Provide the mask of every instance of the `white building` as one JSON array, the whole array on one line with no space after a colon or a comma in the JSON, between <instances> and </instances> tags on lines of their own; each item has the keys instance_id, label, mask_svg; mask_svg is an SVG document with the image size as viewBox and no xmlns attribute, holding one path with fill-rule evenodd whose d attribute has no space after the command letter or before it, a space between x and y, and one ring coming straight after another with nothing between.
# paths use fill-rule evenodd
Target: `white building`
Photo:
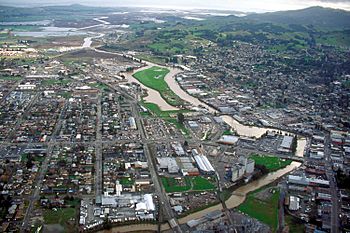
<instances>
[{"instance_id":1,"label":"white building","mask_svg":"<svg viewBox=\"0 0 350 233\"><path fill-rule=\"evenodd\" d=\"M137 127L136 122L135 123L135 118L133 117L129 117L129 121L130 127L131 129L135 129L136 131Z\"/></svg>"},{"instance_id":2,"label":"white building","mask_svg":"<svg viewBox=\"0 0 350 233\"><path fill-rule=\"evenodd\" d=\"M300 198L295 196L290 196L289 205L289 209L293 211L295 211L299 209L300 207Z\"/></svg>"},{"instance_id":3,"label":"white building","mask_svg":"<svg viewBox=\"0 0 350 233\"><path fill-rule=\"evenodd\" d=\"M21 90L33 90L37 87L36 86L35 84L25 83L26 84L22 84L18 85L18 88Z\"/></svg>"},{"instance_id":4,"label":"white building","mask_svg":"<svg viewBox=\"0 0 350 233\"><path fill-rule=\"evenodd\" d=\"M231 169L232 175L231 181L234 182L235 182L240 179L242 178L245 173L245 169L243 165L239 164L235 164L237 165L233 165Z\"/></svg>"},{"instance_id":5,"label":"white building","mask_svg":"<svg viewBox=\"0 0 350 233\"><path fill-rule=\"evenodd\" d=\"M236 143L238 143L236 142L240 139L238 137L230 135L223 135L219 140L218 142L223 144L232 145Z\"/></svg>"},{"instance_id":6,"label":"white building","mask_svg":"<svg viewBox=\"0 0 350 233\"><path fill-rule=\"evenodd\" d=\"M117 179L115 187L116 191L115 189L116 193L116 196L121 196L122 189L122 185L119 183L119 179L118 181Z\"/></svg>"},{"instance_id":7,"label":"white building","mask_svg":"<svg viewBox=\"0 0 350 233\"><path fill-rule=\"evenodd\" d=\"M199 168L202 172L209 173L215 172L214 168L213 167L207 157L203 155L197 155L195 156L194 157L194 158Z\"/></svg>"},{"instance_id":8,"label":"white building","mask_svg":"<svg viewBox=\"0 0 350 233\"><path fill-rule=\"evenodd\" d=\"M290 151L291 149L294 138L291 136L284 136L283 140L282 141L278 150L281 151Z\"/></svg>"}]
</instances>

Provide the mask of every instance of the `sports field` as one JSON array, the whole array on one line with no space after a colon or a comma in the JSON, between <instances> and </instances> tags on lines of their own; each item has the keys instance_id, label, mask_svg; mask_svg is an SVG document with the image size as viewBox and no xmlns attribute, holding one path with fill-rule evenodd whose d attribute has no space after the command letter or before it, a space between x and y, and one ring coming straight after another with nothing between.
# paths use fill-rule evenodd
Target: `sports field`
<instances>
[{"instance_id":1,"label":"sports field","mask_svg":"<svg viewBox=\"0 0 350 233\"><path fill-rule=\"evenodd\" d=\"M240 211L245 213L251 217L256 219L270 226L273 232L277 232L276 231L278 224L278 207L279 195L280 193L278 189L268 189L268 192L265 188L265 190L258 190L257 192L249 193L244 203L241 204L238 208ZM265 193L262 195L258 193L264 192Z\"/></svg>"},{"instance_id":2,"label":"sports field","mask_svg":"<svg viewBox=\"0 0 350 233\"><path fill-rule=\"evenodd\" d=\"M276 157L265 155L260 155L254 154L249 157L255 161L255 164L264 165L269 171L270 172L276 171L285 167L291 164L292 161L290 160L283 159Z\"/></svg>"}]
</instances>

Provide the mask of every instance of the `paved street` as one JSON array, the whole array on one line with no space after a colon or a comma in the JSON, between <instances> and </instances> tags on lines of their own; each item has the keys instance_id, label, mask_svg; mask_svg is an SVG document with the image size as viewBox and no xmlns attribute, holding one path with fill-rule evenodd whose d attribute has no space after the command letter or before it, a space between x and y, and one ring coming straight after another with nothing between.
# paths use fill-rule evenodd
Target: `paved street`
<instances>
[{"instance_id":1,"label":"paved street","mask_svg":"<svg viewBox=\"0 0 350 233\"><path fill-rule=\"evenodd\" d=\"M325 145L324 149L325 153L327 169L327 177L330 183L330 188L332 199L331 221L331 233L338 233L339 231L339 202L340 198L338 196L338 191L337 186L335 182L335 178L334 173L332 169L332 164L330 156L331 156L331 146L330 135L331 134L327 133L325 139Z\"/></svg>"}]
</instances>

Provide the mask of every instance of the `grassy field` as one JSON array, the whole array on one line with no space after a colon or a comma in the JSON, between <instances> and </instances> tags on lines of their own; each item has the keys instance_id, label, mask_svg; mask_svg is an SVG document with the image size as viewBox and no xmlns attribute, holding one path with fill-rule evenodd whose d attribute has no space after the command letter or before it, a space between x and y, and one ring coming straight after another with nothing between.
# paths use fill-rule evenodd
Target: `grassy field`
<instances>
[{"instance_id":1,"label":"grassy field","mask_svg":"<svg viewBox=\"0 0 350 233\"><path fill-rule=\"evenodd\" d=\"M164 100L171 105L176 106L177 106L181 105L183 101L171 90L165 81L164 78L169 72L169 70L165 68L155 66L148 69L143 70L138 72L133 75L136 79L146 86L155 90L158 91Z\"/></svg>"},{"instance_id":2,"label":"grassy field","mask_svg":"<svg viewBox=\"0 0 350 233\"><path fill-rule=\"evenodd\" d=\"M260 191L266 191L264 190L259 190L255 192L248 194L248 195L244 203L241 204L238 208L240 211L245 213L251 217L252 217L270 226L273 232L277 232L276 231L278 224L278 208L279 194L280 194L279 190L275 189L274 188L275 191L271 196L264 200L260 199L259 197L259 200L256 196L259 192Z\"/></svg>"},{"instance_id":3,"label":"grassy field","mask_svg":"<svg viewBox=\"0 0 350 233\"><path fill-rule=\"evenodd\" d=\"M164 65L166 64L165 59L165 58L160 56L156 56L145 54L139 54L141 55L136 55L137 58L148 61L154 63Z\"/></svg>"},{"instance_id":4,"label":"grassy field","mask_svg":"<svg viewBox=\"0 0 350 233\"><path fill-rule=\"evenodd\" d=\"M191 180L192 184L192 189L197 191L206 190L212 190L216 187L214 183L213 184L214 179L211 179L211 180L198 176L197 177L193 177Z\"/></svg>"},{"instance_id":5,"label":"grassy field","mask_svg":"<svg viewBox=\"0 0 350 233\"><path fill-rule=\"evenodd\" d=\"M89 84L90 87L99 89L103 91L110 91L109 87L105 84L98 82L97 83L93 83Z\"/></svg>"},{"instance_id":6,"label":"grassy field","mask_svg":"<svg viewBox=\"0 0 350 233\"><path fill-rule=\"evenodd\" d=\"M209 179L202 177L199 176L195 177L187 177L180 179L171 178L167 177L161 177L162 183L165 189L165 191L170 193L173 192L197 191L201 191L214 190L216 187L213 181L215 180L207 178Z\"/></svg>"},{"instance_id":7,"label":"grassy field","mask_svg":"<svg viewBox=\"0 0 350 233\"><path fill-rule=\"evenodd\" d=\"M66 85L72 82L72 80L66 79L59 80L57 79L47 79L42 81L42 85L46 86L53 85Z\"/></svg>"},{"instance_id":8,"label":"grassy field","mask_svg":"<svg viewBox=\"0 0 350 233\"><path fill-rule=\"evenodd\" d=\"M57 209L57 211L51 210L45 210L44 213L44 218L45 224L59 224L65 227L66 229L67 225L66 225L71 219L75 219L77 215L75 208L59 208L61 209Z\"/></svg>"},{"instance_id":9,"label":"grassy field","mask_svg":"<svg viewBox=\"0 0 350 233\"><path fill-rule=\"evenodd\" d=\"M0 80L13 81L18 81L24 79L22 77L14 76L0 76Z\"/></svg>"},{"instance_id":10,"label":"grassy field","mask_svg":"<svg viewBox=\"0 0 350 233\"><path fill-rule=\"evenodd\" d=\"M286 224L289 228L289 232L298 233L303 233L305 229L305 226L303 222L302 221L295 218L289 215L285 215L285 222Z\"/></svg>"},{"instance_id":11,"label":"grassy field","mask_svg":"<svg viewBox=\"0 0 350 233\"><path fill-rule=\"evenodd\" d=\"M223 135L233 135L233 132L230 130L225 130L223 133Z\"/></svg>"},{"instance_id":12,"label":"grassy field","mask_svg":"<svg viewBox=\"0 0 350 233\"><path fill-rule=\"evenodd\" d=\"M250 158L254 160L256 164L263 165L269 170L269 172L275 171L285 167L289 165L293 161L289 160L281 159L281 158L264 155L260 155L254 154L256 155L251 155Z\"/></svg>"},{"instance_id":13,"label":"grassy field","mask_svg":"<svg viewBox=\"0 0 350 233\"><path fill-rule=\"evenodd\" d=\"M135 182L133 179L125 177L124 177L119 180L121 185L125 185L130 186L134 184Z\"/></svg>"},{"instance_id":14,"label":"grassy field","mask_svg":"<svg viewBox=\"0 0 350 233\"><path fill-rule=\"evenodd\" d=\"M161 180L163 185L166 192L182 192L189 191L191 187L191 184L188 179L184 178L186 179L176 180L175 178L161 177Z\"/></svg>"},{"instance_id":15,"label":"grassy field","mask_svg":"<svg viewBox=\"0 0 350 233\"><path fill-rule=\"evenodd\" d=\"M57 93L63 97L63 98L68 99L72 97L72 93L70 92L66 92L65 91Z\"/></svg>"}]
</instances>

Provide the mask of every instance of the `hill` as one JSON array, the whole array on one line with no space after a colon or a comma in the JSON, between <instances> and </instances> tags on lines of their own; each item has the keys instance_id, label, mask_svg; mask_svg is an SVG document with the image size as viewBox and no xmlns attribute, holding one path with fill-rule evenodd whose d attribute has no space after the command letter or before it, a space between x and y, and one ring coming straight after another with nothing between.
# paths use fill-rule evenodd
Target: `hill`
<instances>
[{"instance_id":1,"label":"hill","mask_svg":"<svg viewBox=\"0 0 350 233\"><path fill-rule=\"evenodd\" d=\"M336 9L319 7L311 7L300 10L282 11L259 14L252 14L243 18L263 22L268 22L282 24L312 25L315 27L322 29L340 30L343 29L350 29L350 12Z\"/></svg>"}]
</instances>

